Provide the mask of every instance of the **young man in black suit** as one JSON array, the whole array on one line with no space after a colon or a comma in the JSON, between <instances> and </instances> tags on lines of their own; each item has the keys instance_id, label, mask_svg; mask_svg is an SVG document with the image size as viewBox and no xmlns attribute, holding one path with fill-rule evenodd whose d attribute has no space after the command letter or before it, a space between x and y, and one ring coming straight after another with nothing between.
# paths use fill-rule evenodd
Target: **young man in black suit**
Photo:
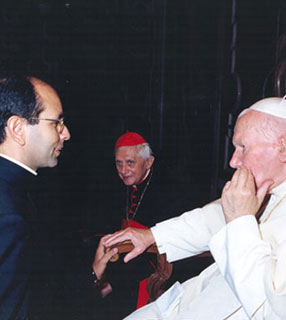
<instances>
[{"instance_id":1,"label":"young man in black suit","mask_svg":"<svg viewBox=\"0 0 286 320\"><path fill-rule=\"evenodd\" d=\"M35 208L29 197L29 193L36 178L38 168L45 167L53 167L57 165L58 159L65 142L70 139L70 134L64 123L62 106L58 94L50 85L36 78L10 76L0 80L0 240L0 279L1 283L0 290L0 319L37 319L34 315L29 312L29 303L33 281L33 269L37 258L37 233Z\"/></svg>"}]
</instances>

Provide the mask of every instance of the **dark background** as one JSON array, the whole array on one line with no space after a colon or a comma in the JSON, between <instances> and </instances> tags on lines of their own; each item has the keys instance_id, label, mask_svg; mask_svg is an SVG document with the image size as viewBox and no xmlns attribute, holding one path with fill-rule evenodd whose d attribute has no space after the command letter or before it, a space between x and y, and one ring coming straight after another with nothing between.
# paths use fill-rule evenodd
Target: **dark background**
<instances>
[{"instance_id":1,"label":"dark background","mask_svg":"<svg viewBox=\"0 0 286 320\"><path fill-rule=\"evenodd\" d=\"M60 223L65 231L89 225L91 221L103 219L102 209L107 195L118 187L113 157L113 145L118 136L127 130L140 132L152 144L157 160L185 190L192 190L189 199L191 206L204 203L219 196L224 181L229 177L228 162L231 145L230 141L232 126L237 112L242 108L265 96L284 94L284 61L285 2L276 0L231 1L189 0L172 1L164 0L34 0L2 1L0 25L0 71L27 72L48 80L58 91L62 99L67 123L73 137L66 145L58 167L52 170L46 169L40 171L45 198L44 215L51 221Z\"/></svg>"},{"instance_id":2,"label":"dark background","mask_svg":"<svg viewBox=\"0 0 286 320\"><path fill-rule=\"evenodd\" d=\"M184 192L190 208L203 204L220 196L222 186L232 173L228 167L229 155L232 151L231 136L236 115L243 108L264 97L285 94L285 60L286 56L285 33L286 1L272 0L95 0L3 0L0 7L0 72L26 72L47 80L57 89L62 100L67 124L73 138L66 144L59 164L55 169L39 169L39 202L44 223L53 230L56 241L68 241L83 230L89 229L99 233L107 222L105 208L118 188L124 188L114 168L113 148L116 138L127 130L140 132L151 144L157 161Z\"/></svg>"}]
</instances>

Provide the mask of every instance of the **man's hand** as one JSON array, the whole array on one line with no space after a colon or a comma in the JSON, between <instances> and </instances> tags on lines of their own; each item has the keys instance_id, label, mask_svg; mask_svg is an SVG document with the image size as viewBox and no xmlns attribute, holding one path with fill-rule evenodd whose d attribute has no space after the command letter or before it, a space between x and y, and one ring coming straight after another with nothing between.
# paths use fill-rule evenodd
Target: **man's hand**
<instances>
[{"instance_id":1,"label":"man's hand","mask_svg":"<svg viewBox=\"0 0 286 320\"><path fill-rule=\"evenodd\" d=\"M124 262L126 263L137 256L142 253L150 246L155 242L153 235L150 229L127 228L127 229L122 230L110 235L105 236L102 243L105 247L109 247L115 244L126 240L130 240L134 245L134 249L127 254L124 258Z\"/></svg>"},{"instance_id":2,"label":"man's hand","mask_svg":"<svg viewBox=\"0 0 286 320\"><path fill-rule=\"evenodd\" d=\"M241 216L248 215L255 215L259 209L265 196L269 190L270 186L274 183L270 180L265 181L260 188L256 190L254 178L251 172L246 168L238 168L232 177L231 181L228 181L224 187L222 194L222 206L225 217L226 223L228 223L237 218Z\"/></svg>"},{"instance_id":3,"label":"man's hand","mask_svg":"<svg viewBox=\"0 0 286 320\"><path fill-rule=\"evenodd\" d=\"M104 238L105 237L101 238L99 245L96 252L95 258L93 264L93 269L98 279L101 279L104 272L110 259L114 255L118 252L118 249L117 248L113 248L113 249L106 253L105 252L105 248L103 244Z\"/></svg>"}]
</instances>

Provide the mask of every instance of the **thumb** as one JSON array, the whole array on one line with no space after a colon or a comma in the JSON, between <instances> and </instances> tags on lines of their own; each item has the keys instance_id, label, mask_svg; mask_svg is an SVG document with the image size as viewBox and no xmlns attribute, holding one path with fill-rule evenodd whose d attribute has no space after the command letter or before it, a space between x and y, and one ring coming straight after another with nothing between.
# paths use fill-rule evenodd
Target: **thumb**
<instances>
[{"instance_id":1,"label":"thumb","mask_svg":"<svg viewBox=\"0 0 286 320\"><path fill-rule=\"evenodd\" d=\"M124 262L126 263L138 256L141 253L137 250L136 249L135 247L134 249L129 252L124 258Z\"/></svg>"},{"instance_id":2,"label":"thumb","mask_svg":"<svg viewBox=\"0 0 286 320\"><path fill-rule=\"evenodd\" d=\"M257 197L260 204L261 204L266 195L270 188L273 183L273 180L267 180L263 182L263 183L257 191Z\"/></svg>"}]
</instances>

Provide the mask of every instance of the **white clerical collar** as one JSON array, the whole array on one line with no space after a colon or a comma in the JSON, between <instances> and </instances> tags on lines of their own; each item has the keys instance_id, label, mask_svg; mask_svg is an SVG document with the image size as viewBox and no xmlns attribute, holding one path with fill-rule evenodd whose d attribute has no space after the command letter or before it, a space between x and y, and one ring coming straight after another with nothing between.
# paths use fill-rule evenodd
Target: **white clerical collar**
<instances>
[{"instance_id":1,"label":"white clerical collar","mask_svg":"<svg viewBox=\"0 0 286 320\"><path fill-rule=\"evenodd\" d=\"M145 181L149 174L151 170L152 169L148 169L148 170L143 178L142 180L141 178L141 180L137 185L135 184L134 183L133 187L137 187L136 186L141 184Z\"/></svg>"},{"instance_id":2,"label":"white clerical collar","mask_svg":"<svg viewBox=\"0 0 286 320\"><path fill-rule=\"evenodd\" d=\"M4 154L0 153L0 156L20 166L31 173L36 176L37 174L38 176L37 172L30 168L24 164L12 158L11 157Z\"/></svg>"}]
</instances>

